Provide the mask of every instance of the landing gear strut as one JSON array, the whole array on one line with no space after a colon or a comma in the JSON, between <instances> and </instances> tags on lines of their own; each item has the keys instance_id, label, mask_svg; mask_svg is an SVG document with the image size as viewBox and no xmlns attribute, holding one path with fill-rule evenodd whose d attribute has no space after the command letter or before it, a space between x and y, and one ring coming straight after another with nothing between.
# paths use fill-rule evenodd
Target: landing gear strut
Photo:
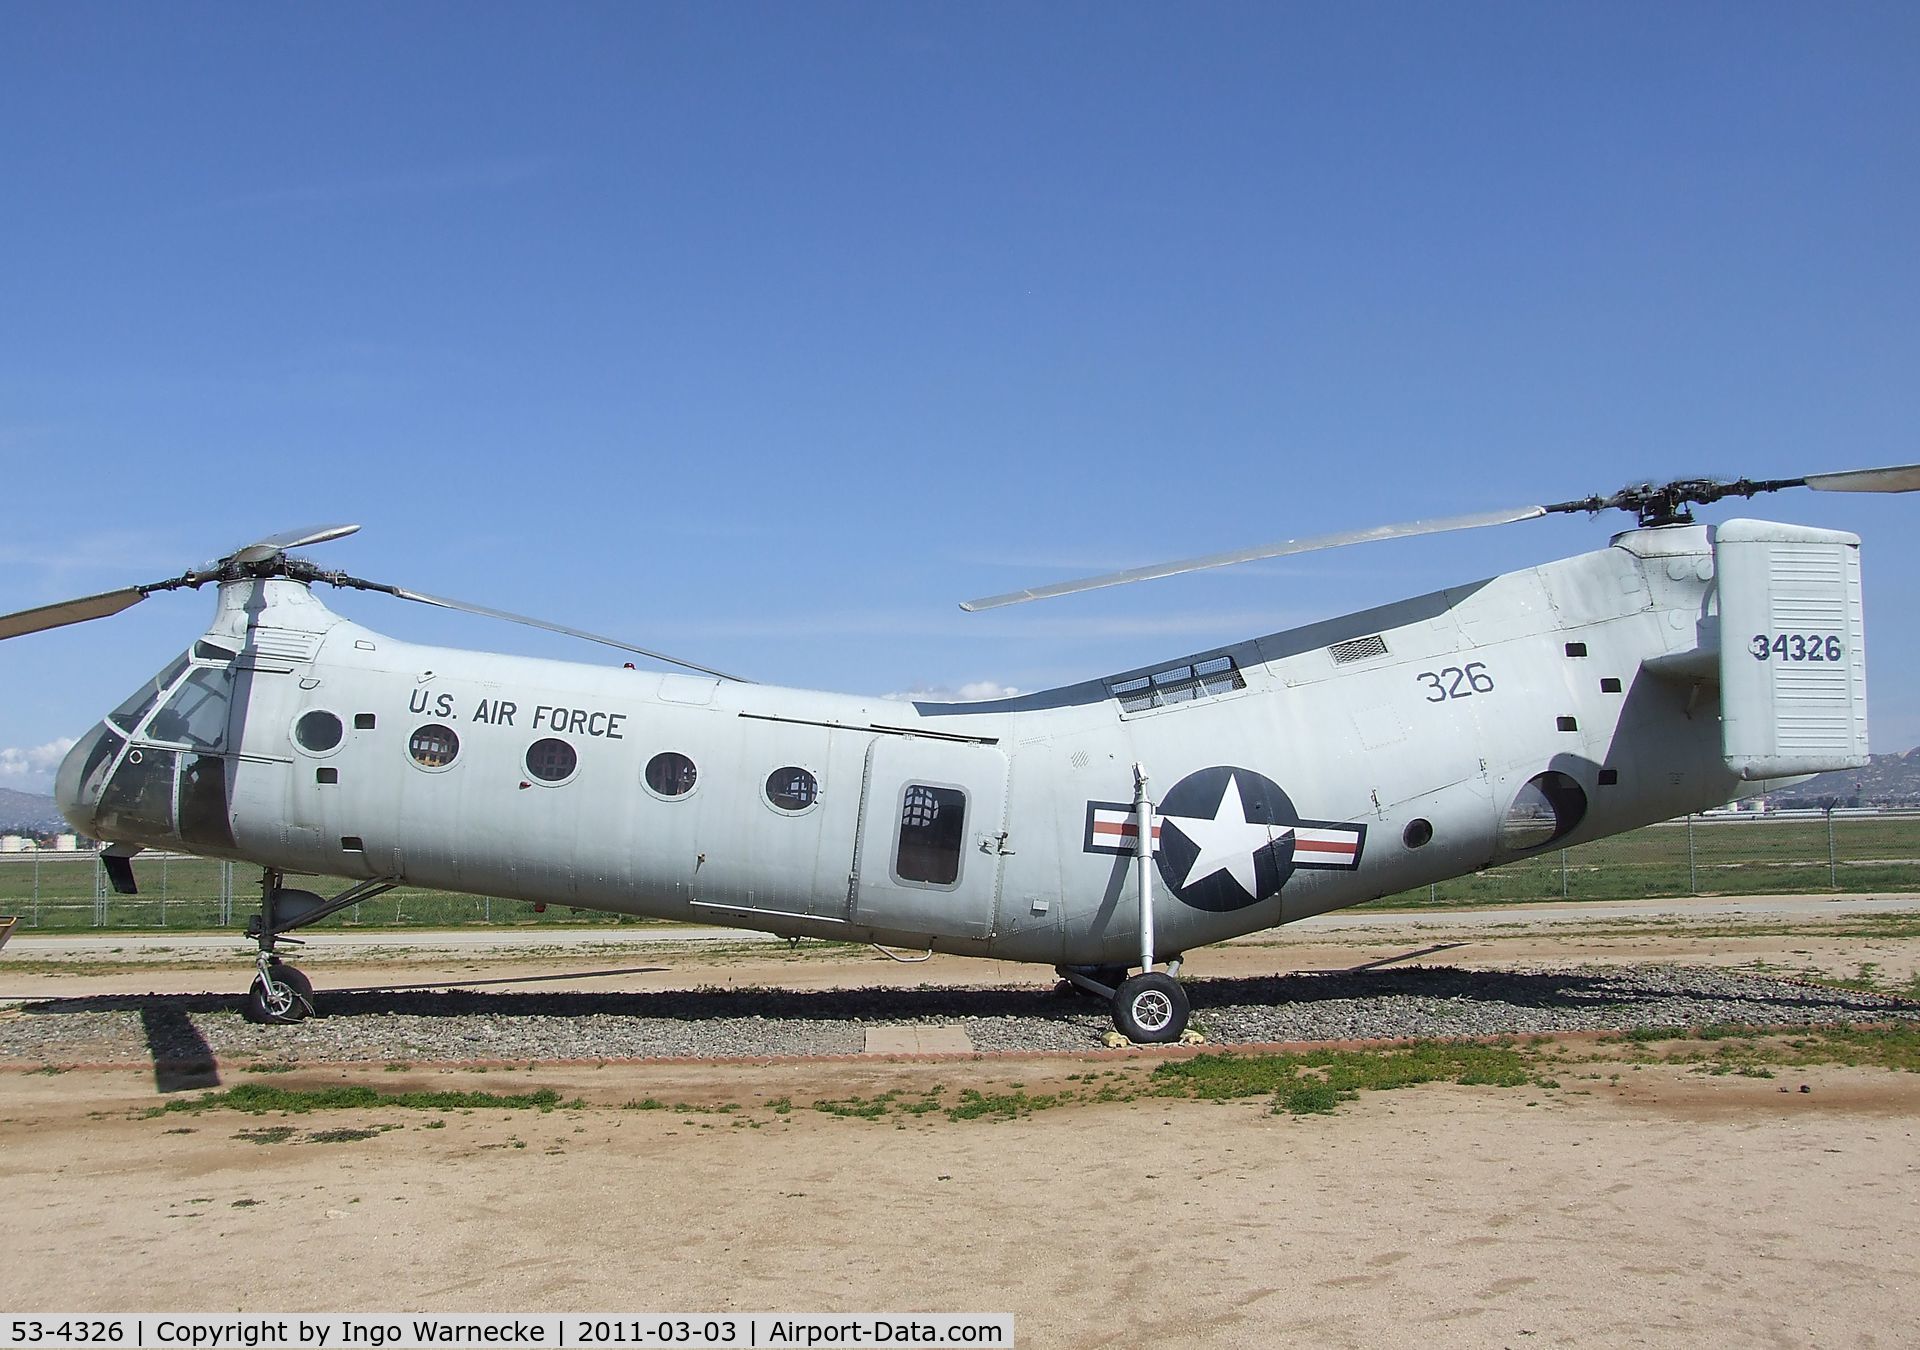
<instances>
[{"instance_id":1,"label":"landing gear strut","mask_svg":"<svg viewBox=\"0 0 1920 1350\"><path fill-rule=\"evenodd\" d=\"M1156 970L1155 935L1152 896L1151 866L1155 850L1153 806L1147 791L1148 779L1143 765L1135 763L1135 846L1141 974L1129 976L1125 966L1056 967L1056 971L1067 984L1111 1001L1114 1024L1120 1033L1136 1044L1161 1044L1179 1041L1190 1023L1190 1004L1177 975L1183 959L1178 954L1167 960L1164 970Z\"/></svg>"},{"instance_id":2,"label":"landing gear strut","mask_svg":"<svg viewBox=\"0 0 1920 1350\"><path fill-rule=\"evenodd\" d=\"M312 892L283 888L284 875L277 869L262 869L262 910L248 922L247 936L258 941L257 972L243 1004L243 1013L250 1022L265 1024L290 1024L316 1014L311 981L297 968L282 962L277 949L280 943L299 945L298 940L286 937L286 932L315 922L353 904L392 889L398 882L390 879L376 879L360 882L328 900Z\"/></svg>"}]
</instances>

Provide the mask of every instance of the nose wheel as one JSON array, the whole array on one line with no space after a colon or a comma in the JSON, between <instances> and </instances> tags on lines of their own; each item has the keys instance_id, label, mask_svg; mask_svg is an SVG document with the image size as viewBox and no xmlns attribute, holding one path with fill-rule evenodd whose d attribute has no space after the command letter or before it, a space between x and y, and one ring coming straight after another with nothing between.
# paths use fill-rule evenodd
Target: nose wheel
<instances>
[{"instance_id":1,"label":"nose wheel","mask_svg":"<svg viewBox=\"0 0 1920 1350\"><path fill-rule=\"evenodd\" d=\"M311 982L299 969L283 963L276 956L261 959L258 971L246 997L244 1011L247 1020L260 1024L289 1024L301 1021L314 1013Z\"/></svg>"},{"instance_id":2,"label":"nose wheel","mask_svg":"<svg viewBox=\"0 0 1920 1350\"><path fill-rule=\"evenodd\" d=\"M262 1024L290 1024L317 1015L311 983L299 969L283 963L275 950L280 943L298 944L298 940L284 936L291 930L301 928L399 885L396 878L380 877L362 881L331 897L282 887L283 874L274 868L262 869L260 912L250 920L246 935L258 943L257 973L243 1003L243 1013L249 1021Z\"/></svg>"}]
</instances>

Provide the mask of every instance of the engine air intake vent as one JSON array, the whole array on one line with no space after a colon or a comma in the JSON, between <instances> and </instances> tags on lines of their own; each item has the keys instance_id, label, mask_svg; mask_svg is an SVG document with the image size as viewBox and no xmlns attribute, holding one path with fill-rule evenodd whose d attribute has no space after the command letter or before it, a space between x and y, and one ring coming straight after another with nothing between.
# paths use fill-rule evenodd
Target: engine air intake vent
<instances>
[{"instance_id":1,"label":"engine air intake vent","mask_svg":"<svg viewBox=\"0 0 1920 1350\"><path fill-rule=\"evenodd\" d=\"M1107 681L1108 690L1126 712L1135 712L1202 699L1244 688L1246 683L1230 655L1221 655L1143 675L1116 677Z\"/></svg>"},{"instance_id":2,"label":"engine air intake vent","mask_svg":"<svg viewBox=\"0 0 1920 1350\"><path fill-rule=\"evenodd\" d=\"M1389 649L1383 637L1376 634L1336 643L1327 649L1336 664L1345 665L1386 655Z\"/></svg>"}]
</instances>

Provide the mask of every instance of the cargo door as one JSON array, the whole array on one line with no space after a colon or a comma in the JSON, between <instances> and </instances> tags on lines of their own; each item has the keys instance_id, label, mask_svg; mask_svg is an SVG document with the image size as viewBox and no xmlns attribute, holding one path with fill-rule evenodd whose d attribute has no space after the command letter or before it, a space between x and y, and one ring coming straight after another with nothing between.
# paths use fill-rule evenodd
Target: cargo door
<instances>
[{"instance_id":1,"label":"cargo door","mask_svg":"<svg viewBox=\"0 0 1920 1350\"><path fill-rule=\"evenodd\" d=\"M850 921L890 931L905 939L943 937L985 939L995 932L1002 868L1009 761L998 747L884 734L869 747L862 793L860 828L850 895Z\"/></svg>"}]
</instances>

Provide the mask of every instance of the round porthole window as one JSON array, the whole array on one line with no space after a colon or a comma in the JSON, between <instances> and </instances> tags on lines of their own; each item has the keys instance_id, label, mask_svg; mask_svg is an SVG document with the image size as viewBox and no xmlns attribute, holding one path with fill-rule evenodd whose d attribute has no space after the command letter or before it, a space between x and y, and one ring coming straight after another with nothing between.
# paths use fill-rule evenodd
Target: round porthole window
<instances>
[{"instance_id":1,"label":"round porthole window","mask_svg":"<svg viewBox=\"0 0 1920 1350\"><path fill-rule=\"evenodd\" d=\"M808 770L795 766L788 766L775 770L766 781L766 795L770 803L783 811L796 812L805 810L818 800L818 784L816 776Z\"/></svg>"},{"instance_id":2,"label":"round porthole window","mask_svg":"<svg viewBox=\"0 0 1920 1350\"><path fill-rule=\"evenodd\" d=\"M573 745L556 738L544 738L531 745L526 756L526 770L532 778L545 783L558 783L571 777L577 768L578 757Z\"/></svg>"},{"instance_id":3,"label":"round porthole window","mask_svg":"<svg viewBox=\"0 0 1920 1350\"><path fill-rule=\"evenodd\" d=\"M422 767L432 769L444 768L452 763L459 751L459 738L450 728L440 724L426 724L416 729L409 739L408 747L411 758Z\"/></svg>"},{"instance_id":4,"label":"round porthole window","mask_svg":"<svg viewBox=\"0 0 1920 1350\"><path fill-rule=\"evenodd\" d=\"M1403 831L1403 845L1410 850L1422 847L1432 840L1434 831L1431 822L1424 818L1416 818L1408 823Z\"/></svg>"},{"instance_id":5,"label":"round porthole window","mask_svg":"<svg viewBox=\"0 0 1920 1350\"><path fill-rule=\"evenodd\" d=\"M295 726L295 740L302 748L315 753L322 753L333 750L340 744L343 737L343 725L339 717L329 711L313 710L301 715Z\"/></svg>"},{"instance_id":6,"label":"round porthole window","mask_svg":"<svg viewBox=\"0 0 1920 1350\"><path fill-rule=\"evenodd\" d=\"M650 789L661 796L674 797L683 795L693 790L697 777L697 768L688 757L677 752L663 752L650 759L645 771L645 782Z\"/></svg>"}]
</instances>

